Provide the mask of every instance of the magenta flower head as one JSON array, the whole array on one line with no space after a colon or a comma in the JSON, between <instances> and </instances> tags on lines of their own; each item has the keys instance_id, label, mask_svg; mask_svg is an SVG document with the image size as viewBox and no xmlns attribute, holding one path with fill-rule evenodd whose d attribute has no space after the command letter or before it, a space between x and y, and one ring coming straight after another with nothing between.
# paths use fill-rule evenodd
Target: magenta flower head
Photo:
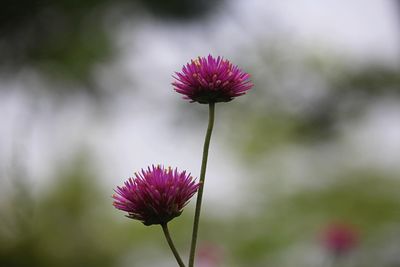
<instances>
[{"instance_id":1,"label":"magenta flower head","mask_svg":"<svg viewBox=\"0 0 400 267\"><path fill-rule=\"evenodd\" d=\"M356 230L353 226L347 224L341 223L335 223L330 225L324 230L322 238L323 243L325 247L335 255L340 255L350 251L357 245L358 241L358 234Z\"/></svg>"},{"instance_id":2,"label":"magenta flower head","mask_svg":"<svg viewBox=\"0 0 400 267\"><path fill-rule=\"evenodd\" d=\"M204 104L222 102L230 102L233 98L245 94L253 85L249 79L250 75L244 72L236 66L221 57L214 58L210 54L207 58L203 57L199 57L186 64L182 69L182 72L175 72L176 76L172 76L175 80L172 84L175 91L183 95L185 99L191 100L191 102L198 102Z\"/></svg>"},{"instance_id":3,"label":"magenta flower head","mask_svg":"<svg viewBox=\"0 0 400 267\"><path fill-rule=\"evenodd\" d=\"M128 213L127 217L138 220L147 225L159 224L163 225L181 214L184 207L192 196L196 193L199 185L186 171L180 172L176 169L169 168L165 169L162 165L154 166L154 165L146 170L142 169L140 173L135 173L135 177L128 179L122 187L117 187L113 196L114 201L113 203L114 207Z\"/></svg>"}]
</instances>

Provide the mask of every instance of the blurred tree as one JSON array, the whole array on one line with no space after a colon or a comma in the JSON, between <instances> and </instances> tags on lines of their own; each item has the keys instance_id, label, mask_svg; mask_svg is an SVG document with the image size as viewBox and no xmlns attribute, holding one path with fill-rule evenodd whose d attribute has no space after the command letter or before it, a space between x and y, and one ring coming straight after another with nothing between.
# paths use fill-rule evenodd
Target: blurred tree
<instances>
[{"instance_id":1,"label":"blurred tree","mask_svg":"<svg viewBox=\"0 0 400 267\"><path fill-rule=\"evenodd\" d=\"M16 196L8 204L3 206L1 212L2 217L6 223L0 226L0 266L15 267L28 266L32 267L59 266L114 266L132 242L126 237L131 235L124 226L118 227L111 217L111 205L104 196L86 162L81 156L77 163L60 173L55 186L52 190L33 199L29 199L26 195L21 195L17 187L15 192ZM24 186L19 184L19 188ZM24 214L19 213L24 210Z\"/></svg>"},{"instance_id":2,"label":"blurred tree","mask_svg":"<svg viewBox=\"0 0 400 267\"><path fill-rule=\"evenodd\" d=\"M112 54L112 41L105 28L105 23L104 19L111 10L119 9L125 12L119 12L121 21L125 16L138 17L143 16L143 8L159 16L160 19L169 19L188 20L202 17L215 6L216 1L206 0L197 1L183 0L94 0L79 1L61 0L56 1L50 0L4 0L0 12L0 71L10 73L22 66L28 65L47 72L54 78L66 78L81 81L90 79L90 72L93 65L100 61L105 60Z\"/></svg>"}]
</instances>

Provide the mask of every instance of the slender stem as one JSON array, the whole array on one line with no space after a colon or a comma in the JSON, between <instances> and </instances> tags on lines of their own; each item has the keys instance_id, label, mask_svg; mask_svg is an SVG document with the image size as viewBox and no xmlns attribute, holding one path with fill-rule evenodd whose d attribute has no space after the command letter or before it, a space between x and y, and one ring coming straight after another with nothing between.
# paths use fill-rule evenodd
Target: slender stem
<instances>
[{"instance_id":1,"label":"slender stem","mask_svg":"<svg viewBox=\"0 0 400 267\"><path fill-rule=\"evenodd\" d=\"M189 267L193 267L194 265L195 252L196 248L197 238L199 223L200 214L202 201L203 190L204 186L208 154L209 146L212 132L214 123L215 111L215 103L209 103L209 117L208 126L205 138L201 168L200 179L199 183L200 183L199 189L197 194L197 198L195 212L192 236L191 247L189 261Z\"/></svg>"},{"instance_id":2,"label":"slender stem","mask_svg":"<svg viewBox=\"0 0 400 267\"><path fill-rule=\"evenodd\" d=\"M168 228L167 224L161 224L164 234L169 245L177 261L179 266L181 267L185 267L185 266L174 244L171 238Z\"/></svg>"}]
</instances>

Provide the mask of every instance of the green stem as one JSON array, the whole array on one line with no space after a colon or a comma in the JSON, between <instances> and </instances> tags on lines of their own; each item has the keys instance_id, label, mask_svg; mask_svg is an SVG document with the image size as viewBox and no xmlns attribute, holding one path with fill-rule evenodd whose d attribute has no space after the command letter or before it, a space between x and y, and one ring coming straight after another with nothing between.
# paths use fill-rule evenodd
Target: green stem
<instances>
[{"instance_id":1,"label":"green stem","mask_svg":"<svg viewBox=\"0 0 400 267\"><path fill-rule=\"evenodd\" d=\"M161 224L164 234L169 245L177 261L179 266L181 267L185 267L185 266L175 246L174 245L169 232L167 224Z\"/></svg>"},{"instance_id":2,"label":"green stem","mask_svg":"<svg viewBox=\"0 0 400 267\"><path fill-rule=\"evenodd\" d=\"M205 138L202 161L200 177L200 182L199 180L200 185L198 190L197 197L195 212L193 228L191 246L189 261L189 267L193 267L194 265L195 252L196 248L197 238L199 223L203 192L207 163L209 146L212 132L214 123L215 111L215 103L209 103L209 117L208 126Z\"/></svg>"}]
</instances>

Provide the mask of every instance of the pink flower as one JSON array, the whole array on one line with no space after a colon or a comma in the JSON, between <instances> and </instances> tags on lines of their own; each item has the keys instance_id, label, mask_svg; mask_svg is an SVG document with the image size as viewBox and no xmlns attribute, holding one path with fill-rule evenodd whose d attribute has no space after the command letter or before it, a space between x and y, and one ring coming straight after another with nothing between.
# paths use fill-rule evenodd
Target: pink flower
<instances>
[{"instance_id":1,"label":"pink flower","mask_svg":"<svg viewBox=\"0 0 400 267\"><path fill-rule=\"evenodd\" d=\"M191 176L184 171L179 173L177 169L170 168L166 169L162 166L158 165L156 168L154 165L146 170L142 169L140 173L135 173L135 177L127 180L122 187L117 187L113 196L114 201L113 203L114 207L128 213L127 217L141 221L144 225L161 224L165 224L182 213L182 210L189 200L196 192L199 186Z\"/></svg>"},{"instance_id":2,"label":"pink flower","mask_svg":"<svg viewBox=\"0 0 400 267\"><path fill-rule=\"evenodd\" d=\"M250 75L244 72L236 66L221 57L214 58L210 54L207 58L203 57L199 57L186 64L182 69L182 72L175 72L176 76L173 76L175 80L172 84L175 91L183 95L185 99L191 100L191 102L198 102L203 104L221 102L230 102L233 98L245 94L253 85L249 79Z\"/></svg>"},{"instance_id":3,"label":"pink flower","mask_svg":"<svg viewBox=\"0 0 400 267\"><path fill-rule=\"evenodd\" d=\"M348 252L356 246L358 242L358 235L356 230L351 226L347 224L339 223L334 224L330 225L324 230L323 235L323 243L327 249L335 254L342 254Z\"/></svg>"}]
</instances>

